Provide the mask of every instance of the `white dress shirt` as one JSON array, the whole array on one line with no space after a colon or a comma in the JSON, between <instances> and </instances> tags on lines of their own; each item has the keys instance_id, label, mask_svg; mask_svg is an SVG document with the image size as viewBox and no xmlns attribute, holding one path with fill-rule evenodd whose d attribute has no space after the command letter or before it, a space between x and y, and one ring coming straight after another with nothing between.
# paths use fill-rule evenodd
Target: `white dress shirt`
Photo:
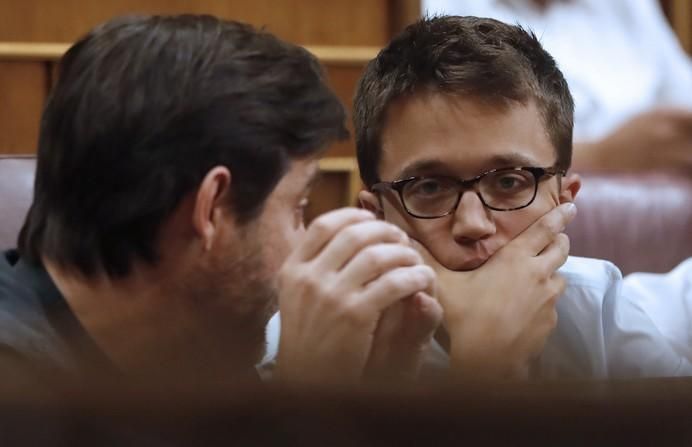
<instances>
[{"instance_id":1,"label":"white dress shirt","mask_svg":"<svg viewBox=\"0 0 692 447\"><path fill-rule=\"evenodd\" d=\"M429 14L469 15L494 18L510 24L519 24L534 31L544 47L556 60L568 83L575 100L575 122L574 133L576 141L590 141L602 138L639 113L661 106L676 106L692 109L692 65L689 57L683 50L661 11L657 0L553 0L543 11L530 0L422 0L422 9Z\"/></svg>"}]
</instances>

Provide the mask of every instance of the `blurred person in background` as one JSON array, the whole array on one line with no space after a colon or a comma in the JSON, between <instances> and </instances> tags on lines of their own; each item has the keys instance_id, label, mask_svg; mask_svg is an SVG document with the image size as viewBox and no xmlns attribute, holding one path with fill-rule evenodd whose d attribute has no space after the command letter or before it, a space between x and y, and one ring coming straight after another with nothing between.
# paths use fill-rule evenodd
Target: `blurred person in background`
<instances>
[{"instance_id":1,"label":"blurred person in background","mask_svg":"<svg viewBox=\"0 0 692 447\"><path fill-rule=\"evenodd\" d=\"M666 20L657 1L599 0L422 0L423 14L453 14L495 18L507 23L516 23L535 32L542 44L555 58L568 83L575 101L574 132L574 168L580 170L617 170L634 171L662 169L692 174L692 64Z\"/></svg>"}]
</instances>

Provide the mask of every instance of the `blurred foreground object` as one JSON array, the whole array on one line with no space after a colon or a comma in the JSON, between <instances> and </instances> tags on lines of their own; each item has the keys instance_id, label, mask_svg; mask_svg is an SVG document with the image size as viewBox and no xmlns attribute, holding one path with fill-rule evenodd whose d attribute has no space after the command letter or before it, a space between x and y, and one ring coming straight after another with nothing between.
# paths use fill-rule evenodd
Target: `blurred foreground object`
<instances>
[{"instance_id":1,"label":"blurred foreground object","mask_svg":"<svg viewBox=\"0 0 692 447\"><path fill-rule=\"evenodd\" d=\"M154 446L219 445L345 446L464 445L610 445L688 445L692 439L692 427L688 420L692 407L692 381L679 379L619 382L576 382L454 387L396 393L373 390L293 390L249 386L167 387L160 384L134 384L113 383L69 384L46 381L42 390L14 388L6 381L0 394L0 437L5 445L62 446L103 445Z\"/></svg>"},{"instance_id":2,"label":"blurred foreground object","mask_svg":"<svg viewBox=\"0 0 692 447\"><path fill-rule=\"evenodd\" d=\"M509 23L518 23L534 31L547 51L555 57L568 82L575 101L575 146L573 167L579 169L631 170L668 169L692 174L692 64L666 20L656 0L644 0L633 2L622 0L603 1L593 0L556 1L546 0L476 0L472 2L460 2L449 0L422 0L423 13L472 15L493 18Z\"/></svg>"}]
</instances>

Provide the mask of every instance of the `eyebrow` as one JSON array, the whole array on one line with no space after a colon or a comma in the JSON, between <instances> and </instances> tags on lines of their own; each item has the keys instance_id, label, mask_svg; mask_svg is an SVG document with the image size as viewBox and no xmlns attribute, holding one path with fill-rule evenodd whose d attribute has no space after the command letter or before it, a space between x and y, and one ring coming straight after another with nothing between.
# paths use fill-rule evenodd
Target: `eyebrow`
<instances>
[{"instance_id":1,"label":"eyebrow","mask_svg":"<svg viewBox=\"0 0 692 447\"><path fill-rule=\"evenodd\" d=\"M450 171L449 165L437 159L422 159L414 162L403 168L397 176L397 179L404 179L418 175L425 172L436 171Z\"/></svg>"},{"instance_id":2,"label":"eyebrow","mask_svg":"<svg viewBox=\"0 0 692 447\"><path fill-rule=\"evenodd\" d=\"M481 169L478 173L492 169L510 167L543 167L534 159L518 152L513 152L507 154L497 155L490 158L482 163ZM420 159L404 167L400 172L396 179L404 179L416 176L425 173L433 171L452 175L452 169L449 164L437 159Z\"/></svg>"}]
</instances>

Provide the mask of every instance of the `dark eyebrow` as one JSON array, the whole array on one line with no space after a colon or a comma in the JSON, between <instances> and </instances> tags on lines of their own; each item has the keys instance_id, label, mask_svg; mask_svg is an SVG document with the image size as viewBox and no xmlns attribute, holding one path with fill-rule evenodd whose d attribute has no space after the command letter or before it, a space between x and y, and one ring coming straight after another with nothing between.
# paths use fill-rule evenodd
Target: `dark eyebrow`
<instances>
[{"instance_id":1,"label":"dark eyebrow","mask_svg":"<svg viewBox=\"0 0 692 447\"><path fill-rule=\"evenodd\" d=\"M396 179L404 179L419 175L422 173L433 171L441 171L446 172L451 170L448 164L436 159L423 159L414 162L403 168L398 175Z\"/></svg>"},{"instance_id":2,"label":"dark eyebrow","mask_svg":"<svg viewBox=\"0 0 692 447\"><path fill-rule=\"evenodd\" d=\"M507 167L546 167L538 165L537 161L518 152L513 152L507 154L497 155L492 157L484 162L477 173L478 174L488 170ZM421 159L414 162L403 168L396 179L404 179L420 175L422 173L434 171L449 175L453 174L452 169L449 164L445 163L438 159Z\"/></svg>"},{"instance_id":3,"label":"dark eyebrow","mask_svg":"<svg viewBox=\"0 0 692 447\"><path fill-rule=\"evenodd\" d=\"M541 164L534 159L523 154L515 152L494 156L485 163L483 167L486 169L492 169L508 167L545 167L537 165Z\"/></svg>"}]
</instances>

